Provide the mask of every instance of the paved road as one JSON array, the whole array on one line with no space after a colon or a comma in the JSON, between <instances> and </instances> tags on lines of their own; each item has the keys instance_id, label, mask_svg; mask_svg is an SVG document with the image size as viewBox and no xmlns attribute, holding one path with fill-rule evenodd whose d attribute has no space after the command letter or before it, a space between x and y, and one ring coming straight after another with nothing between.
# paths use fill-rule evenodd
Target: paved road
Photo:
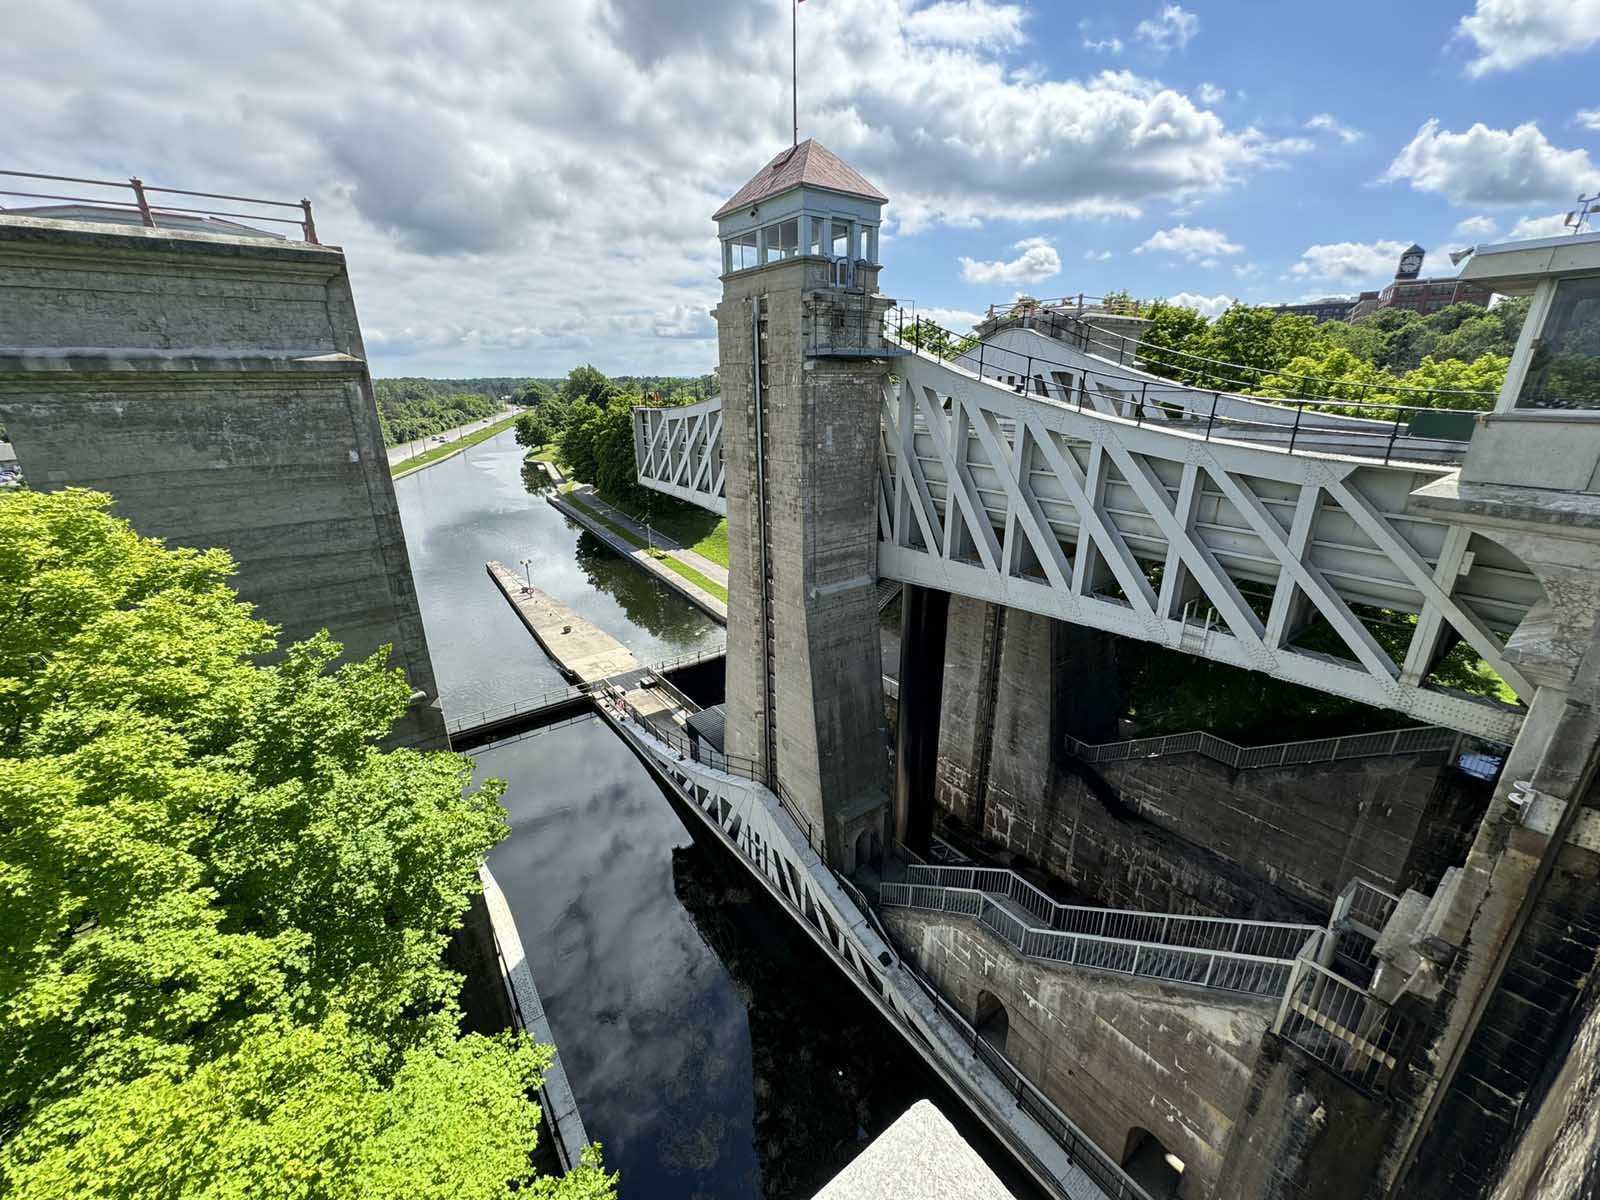
<instances>
[{"instance_id":1,"label":"paved road","mask_svg":"<svg viewBox=\"0 0 1600 1200\"><path fill-rule=\"evenodd\" d=\"M431 449L485 428L506 417L522 411L519 407L509 406L496 415L423 438L390 447L387 452L389 465L393 467Z\"/></svg>"}]
</instances>

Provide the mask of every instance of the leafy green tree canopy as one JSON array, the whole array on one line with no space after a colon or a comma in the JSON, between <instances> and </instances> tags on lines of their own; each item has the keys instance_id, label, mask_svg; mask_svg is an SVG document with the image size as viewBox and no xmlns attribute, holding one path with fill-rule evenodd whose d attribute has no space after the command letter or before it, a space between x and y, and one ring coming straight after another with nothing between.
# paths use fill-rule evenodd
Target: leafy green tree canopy
<instances>
[{"instance_id":1,"label":"leafy green tree canopy","mask_svg":"<svg viewBox=\"0 0 1600 1200\"><path fill-rule=\"evenodd\" d=\"M225 551L169 550L109 515L109 496L75 489L47 495L22 490L0 495L0 1016L0 1194L18 1198L483 1198L525 1194L577 1198L612 1194L598 1159L560 1181L532 1179L528 1156L538 1136L539 1110L529 1097L549 1057L522 1037L459 1034L459 978L441 965L485 852L506 832L498 782L471 789L472 764L460 756L375 747L407 706L410 687L384 656L338 665L339 647L324 634L273 654L276 636L227 585L234 566Z\"/></svg>"}]
</instances>

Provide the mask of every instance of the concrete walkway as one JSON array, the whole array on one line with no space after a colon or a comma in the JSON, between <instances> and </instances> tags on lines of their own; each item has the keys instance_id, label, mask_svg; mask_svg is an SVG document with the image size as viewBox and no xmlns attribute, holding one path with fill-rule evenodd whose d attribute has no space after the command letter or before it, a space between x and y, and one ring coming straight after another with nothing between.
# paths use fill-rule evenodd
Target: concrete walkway
<instances>
[{"instance_id":1,"label":"concrete walkway","mask_svg":"<svg viewBox=\"0 0 1600 1200\"><path fill-rule=\"evenodd\" d=\"M609 547L683 596L724 627L727 622L727 607L725 602L651 556L647 551L633 545L570 499L571 493L552 493L546 497L549 504L591 532ZM634 531L641 542L646 538L643 529L610 506L594 497L593 492L578 488L577 493L584 505L592 504L598 509L604 509L607 520L616 520L619 525ZM672 554L690 556L681 560L700 570L699 564L707 561L702 556L681 550ZM726 579L727 572L712 562L711 567L720 571L722 581Z\"/></svg>"},{"instance_id":2,"label":"concrete walkway","mask_svg":"<svg viewBox=\"0 0 1600 1200\"><path fill-rule=\"evenodd\" d=\"M524 410L516 406L508 406L496 415L421 438L399 444L388 448L387 453L388 462L391 468L439 446L456 441Z\"/></svg>"},{"instance_id":3,"label":"concrete walkway","mask_svg":"<svg viewBox=\"0 0 1600 1200\"><path fill-rule=\"evenodd\" d=\"M685 548L652 526L647 534L644 525L598 496L590 485L583 484L574 489L584 505L599 512L609 520L628 530L641 540L648 540L656 548L665 550L674 558L704 575L726 590L730 573L727 568L690 549Z\"/></svg>"},{"instance_id":4,"label":"concrete walkway","mask_svg":"<svg viewBox=\"0 0 1600 1200\"><path fill-rule=\"evenodd\" d=\"M568 679L578 683L592 683L637 668L639 664L630 651L614 638L559 601L526 583L523 578L497 562L491 561L485 565L490 575L541 647Z\"/></svg>"}]
</instances>

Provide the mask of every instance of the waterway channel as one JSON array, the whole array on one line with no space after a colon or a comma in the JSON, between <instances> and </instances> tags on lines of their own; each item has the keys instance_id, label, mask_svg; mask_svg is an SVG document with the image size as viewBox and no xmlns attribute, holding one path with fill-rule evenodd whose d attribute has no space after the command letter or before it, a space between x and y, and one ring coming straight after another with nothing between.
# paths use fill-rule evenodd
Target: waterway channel
<instances>
[{"instance_id":1,"label":"waterway channel","mask_svg":"<svg viewBox=\"0 0 1600 1200\"><path fill-rule=\"evenodd\" d=\"M623 1200L795 1200L810 1196L917 1098L932 1097L1020 1198L1035 1193L950 1092L716 845L699 844L649 773L598 718L586 717L474 751L480 774L504 779L512 833L489 858L511 906L589 1135L602 1142L608 1166L621 1171ZM723 631L692 606L578 529L523 485L520 452L509 432L395 482L424 620L447 717L457 718L559 687L562 681L486 576L483 562L493 557L517 569L527 558L535 584L576 608L649 662L717 646Z\"/></svg>"}]
</instances>

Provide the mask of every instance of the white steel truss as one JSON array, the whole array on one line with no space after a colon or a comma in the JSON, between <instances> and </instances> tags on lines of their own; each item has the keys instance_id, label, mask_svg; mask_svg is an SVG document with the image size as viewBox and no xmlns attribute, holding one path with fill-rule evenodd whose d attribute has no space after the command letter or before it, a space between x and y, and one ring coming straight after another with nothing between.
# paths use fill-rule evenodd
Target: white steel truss
<instances>
[{"instance_id":1,"label":"white steel truss","mask_svg":"<svg viewBox=\"0 0 1600 1200\"><path fill-rule=\"evenodd\" d=\"M646 486L726 516L726 503L722 449L722 414L720 397L672 408L634 408L633 413L636 460L640 482Z\"/></svg>"},{"instance_id":2,"label":"white steel truss","mask_svg":"<svg viewBox=\"0 0 1600 1200\"><path fill-rule=\"evenodd\" d=\"M1504 640L1544 596L1537 580L1515 556L1489 538L1407 511L1409 494L1449 470L1441 465L1380 461L1217 437L1026 391L921 354L898 359L882 390L878 512L880 577L982 599L1188 652L1502 742L1513 741L1534 687L1505 655ZM635 410L640 483L724 513L719 426L704 411L713 401L683 409ZM1426 684L1441 655L1460 642L1498 676L1521 704L1513 705Z\"/></svg>"}]
</instances>

